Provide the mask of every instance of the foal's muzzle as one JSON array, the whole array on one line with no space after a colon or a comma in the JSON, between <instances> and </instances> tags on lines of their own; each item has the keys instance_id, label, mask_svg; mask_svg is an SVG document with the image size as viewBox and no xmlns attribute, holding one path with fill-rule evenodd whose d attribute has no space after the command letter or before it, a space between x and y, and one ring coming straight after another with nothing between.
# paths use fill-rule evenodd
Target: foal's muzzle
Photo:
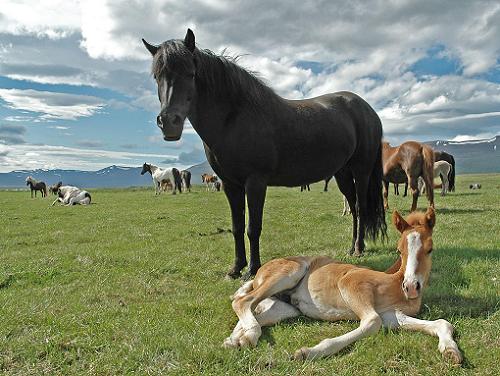
<instances>
[{"instance_id":1,"label":"foal's muzzle","mask_svg":"<svg viewBox=\"0 0 500 376\"><path fill-rule=\"evenodd\" d=\"M413 281L409 282L407 281L403 281L402 286L403 291L405 295L408 299L415 299L419 297L421 290L421 285L419 281Z\"/></svg>"},{"instance_id":2,"label":"foal's muzzle","mask_svg":"<svg viewBox=\"0 0 500 376\"><path fill-rule=\"evenodd\" d=\"M157 116L157 126L161 129L164 136L164 141L175 141L179 140L182 134L184 119L180 116L176 114L170 113L165 114L161 114Z\"/></svg>"}]
</instances>

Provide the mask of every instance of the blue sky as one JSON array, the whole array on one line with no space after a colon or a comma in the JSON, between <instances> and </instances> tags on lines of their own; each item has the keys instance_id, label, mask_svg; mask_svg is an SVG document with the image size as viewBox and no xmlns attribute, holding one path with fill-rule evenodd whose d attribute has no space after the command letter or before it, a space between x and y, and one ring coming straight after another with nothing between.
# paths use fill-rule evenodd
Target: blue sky
<instances>
[{"instance_id":1,"label":"blue sky","mask_svg":"<svg viewBox=\"0 0 500 376\"><path fill-rule=\"evenodd\" d=\"M330 2L324 10L313 1L305 1L298 5L278 1L247 4L243 1L136 1L123 3L110 1L3 1L0 15L0 173L17 169L48 168L69 168L94 170L113 164L136 166L146 161L183 167L202 162L204 155L201 141L188 123L180 142L166 143L154 123L159 106L153 81L149 73L150 57L139 41L144 37L152 43L183 36L188 26L196 32L198 46L219 52L226 48L233 54L242 54L241 64L256 72L279 94L288 98L304 98L340 90L350 90L362 95L378 112L384 125L385 138L394 143L411 140L491 138L500 131L500 5L494 1L457 2L405 1L385 5L379 2Z\"/></svg>"}]
</instances>

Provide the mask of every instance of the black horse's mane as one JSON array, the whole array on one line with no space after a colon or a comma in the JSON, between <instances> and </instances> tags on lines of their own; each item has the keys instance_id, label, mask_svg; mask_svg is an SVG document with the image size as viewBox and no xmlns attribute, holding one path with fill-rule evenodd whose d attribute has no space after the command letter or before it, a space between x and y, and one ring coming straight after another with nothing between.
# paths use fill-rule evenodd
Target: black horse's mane
<instances>
[{"instance_id":1,"label":"black horse's mane","mask_svg":"<svg viewBox=\"0 0 500 376\"><path fill-rule=\"evenodd\" d=\"M235 103L245 103L260 107L262 103L272 103L280 97L254 73L242 67L237 64L238 57L234 57L223 55L218 55L207 49L203 50L196 48L194 52L196 63L196 78L197 86L208 93L220 97L224 97ZM187 73L189 61L194 57L181 40L170 40L162 44L158 53L153 57L152 74L159 78L166 68L182 73Z\"/></svg>"}]
</instances>

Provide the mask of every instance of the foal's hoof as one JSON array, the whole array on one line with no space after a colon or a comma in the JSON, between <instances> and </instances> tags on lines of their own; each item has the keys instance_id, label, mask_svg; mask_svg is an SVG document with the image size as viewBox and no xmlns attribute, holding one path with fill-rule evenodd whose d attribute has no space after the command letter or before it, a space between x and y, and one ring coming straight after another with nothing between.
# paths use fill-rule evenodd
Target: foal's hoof
<instances>
[{"instance_id":1,"label":"foal's hoof","mask_svg":"<svg viewBox=\"0 0 500 376\"><path fill-rule=\"evenodd\" d=\"M443 357L446 361L455 365L459 365L463 362L463 357L461 353L455 349L451 348L446 348L443 353Z\"/></svg>"},{"instance_id":2,"label":"foal's hoof","mask_svg":"<svg viewBox=\"0 0 500 376\"><path fill-rule=\"evenodd\" d=\"M308 359L309 358L310 350L306 347L304 347L296 351L295 352L293 358L295 360L303 361Z\"/></svg>"}]
</instances>

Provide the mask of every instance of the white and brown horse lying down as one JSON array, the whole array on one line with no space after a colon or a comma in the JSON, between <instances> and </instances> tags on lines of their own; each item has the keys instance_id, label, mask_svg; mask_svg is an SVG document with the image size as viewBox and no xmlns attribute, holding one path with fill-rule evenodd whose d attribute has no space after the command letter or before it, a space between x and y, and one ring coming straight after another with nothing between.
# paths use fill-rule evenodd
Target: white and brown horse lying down
<instances>
[{"instance_id":1,"label":"white and brown horse lying down","mask_svg":"<svg viewBox=\"0 0 500 376\"><path fill-rule=\"evenodd\" d=\"M58 201L63 205L69 206L77 204L85 205L89 205L91 202L91 196L89 192L80 189L74 186L60 186L57 193L58 197L54 201L52 204L53 207Z\"/></svg>"},{"instance_id":2,"label":"white and brown horse lying down","mask_svg":"<svg viewBox=\"0 0 500 376\"><path fill-rule=\"evenodd\" d=\"M244 284L233 296L232 306L239 320L231 335L223 342L226 348L236 348L256 345L261 334L261 327L275 324L280 321L301 315L329 321L360 319L360 327L339 337L325 339L315 346L301 348L295 352L294 359L310 359L332 355L361 338L375 334L381 327L398 328L424 332L439 338L438 350L454 363L462 363L462 356L453 337L453 327L448 321L441 319L433 321L422 320L411 317L420 310L423 290L427 283L431 269L432 233L435 222L435 211L430 207L426 213L414 212L404 219L395 211L393 215L393 223L401 234L398 246L400 257L392 267L385 272L376 271L363 267L337 262L327 257L291 257L272 260L259 269L254 280Z\"/></svg>"}]
</instances>

